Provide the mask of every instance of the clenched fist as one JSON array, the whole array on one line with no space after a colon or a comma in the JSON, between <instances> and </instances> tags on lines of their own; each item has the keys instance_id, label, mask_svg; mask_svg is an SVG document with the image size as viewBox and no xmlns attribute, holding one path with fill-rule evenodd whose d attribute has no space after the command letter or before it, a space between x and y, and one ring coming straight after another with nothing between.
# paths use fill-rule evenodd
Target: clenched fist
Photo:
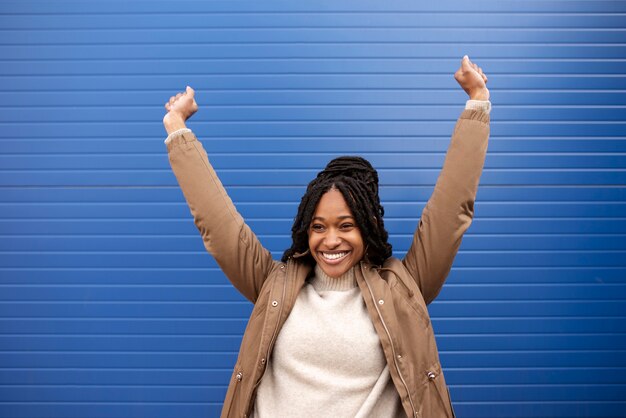
<instances>
[{"instance_id":1,"label":"clenched fist","mask_svg":"<svg viewBox=\"0 0 626 418\"><path fill-rule=\"evenodd\" d=\"M187 86L185 92L180 92L174 96L170 97L169 101L165 104L165 108L168 112L163 119L164 126L168 134L182 128L185 128L185 121L191 117L198 109L198 106L194 98L195 92L191 87Z\"/></svg>"},{"instance_id":2,"label":"clenched fist","mask_svg":"<svg viewBox=\"0 0 626 418\"><path fill-rule=\"evenodd\" d=\"M471 62L468 56L466 54L461 61L461 65L454 75L455 79L459 84L467 93L472 100L489 100L490 95L486 85L488 78L477 64Z\"/></svg>"}]
</instances>

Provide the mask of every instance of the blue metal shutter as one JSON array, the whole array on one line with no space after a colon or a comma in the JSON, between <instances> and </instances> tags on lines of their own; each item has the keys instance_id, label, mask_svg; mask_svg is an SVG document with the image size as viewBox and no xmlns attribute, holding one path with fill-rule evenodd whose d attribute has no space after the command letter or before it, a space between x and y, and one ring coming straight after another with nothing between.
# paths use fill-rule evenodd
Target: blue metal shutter
<instances>
[{"instance_id":1,"label":"blue metal shutter","mask_svg":"<svg viewBox=\"0 0 626 418\"><path fill-rule=\"evenodd\" d=\"M626 3L615 1L502 1L378 2L120 1L100 2L23 0L0 2L0 417L218 417L250 307L228 283L205 251L168 164L163 143L162 102L188 84L196 88L201 109L189 124L202 140L238 209L277 258L288 244L290 224L307 181L333 157L347 153L364 155L380 170L387 225L397 255L402 256L441 167L450 133L466 99L451 76L466 53L487 71L494 105L491 142L473 222L445 288L430 309L452 398L459 417L623 417L626 387L626 290L625 143Z\"/></svg>"}]
</instances>

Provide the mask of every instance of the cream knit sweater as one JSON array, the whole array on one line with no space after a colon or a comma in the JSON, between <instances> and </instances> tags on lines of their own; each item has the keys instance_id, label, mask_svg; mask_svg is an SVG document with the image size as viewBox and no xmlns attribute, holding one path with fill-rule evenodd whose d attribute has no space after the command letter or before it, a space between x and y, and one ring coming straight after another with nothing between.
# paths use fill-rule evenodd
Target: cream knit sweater
<instances>
[{"instance_id":1,"label":"cream knit sweater","mask_svg":"<svg viewBox=\"0 0 626 418\"><path fill-rule=\"evenodd\" d=\"M280 332L264 376L258 388L253 418L320 417L345 418L360 417L392 418L407 417L401 406L400 399L391 379L380 342L367 311L352 269L340 278L329 278L320 268L316 266L314 278L308 281L300 292L292 312Z\"/></svg>"}]
</instances>

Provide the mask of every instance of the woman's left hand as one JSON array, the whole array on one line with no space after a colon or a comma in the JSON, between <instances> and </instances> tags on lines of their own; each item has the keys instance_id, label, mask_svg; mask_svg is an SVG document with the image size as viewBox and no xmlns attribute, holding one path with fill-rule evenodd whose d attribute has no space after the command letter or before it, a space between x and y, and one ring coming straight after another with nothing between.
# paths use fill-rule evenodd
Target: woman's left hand
<instances>
[{"instance_id":1,"label":"woman's left hand","mask_svg":"<svg viewBox=\"0 0 626 418\"><path fill-rule=\"evenodd\" d=\"M489 100L490 95L486 85L488 78L477 64L471 62L468 56L466 54L461 61L461 65L454 75L455 79L459 84L467 93L472 100Z\"/></svg>"},{"instance_id":2,"label":"woman's left hand","mask_svg":"<svg viewBox=\"0 0 626 418\"><path fill-rule=\"evenodd\" d=\"M165 108L168 112L163 119L164 126L168 134L186 127L185 122L198 110L198 106L195 100L195 92L191 87L187 86L185 92L180 92L174 96L170 97L169 101L165 104Z\"/></svg>"}]
</instances>

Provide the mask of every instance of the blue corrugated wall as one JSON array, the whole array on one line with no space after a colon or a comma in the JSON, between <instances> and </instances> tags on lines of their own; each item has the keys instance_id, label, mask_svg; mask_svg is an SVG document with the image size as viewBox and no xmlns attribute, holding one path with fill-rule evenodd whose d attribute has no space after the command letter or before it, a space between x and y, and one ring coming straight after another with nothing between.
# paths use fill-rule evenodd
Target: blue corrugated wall
<instances>
[{"instance_id":1,"label":"blue corrugated wall","mask_svg":"<svg viewBox=\"0 0 626 418\"><path fill-rule=\"evenodd\" d=\"M306 182L334 155L361 153L380 169L387 223L397 255L403 254L441 166L450 134L465 99L452 76L463 54L469 54L487 71L494 105L491 141L473 226L467 234L446 287L430 309L455 407L459 417L626 417L626 2L616 1L459 1L416 2L330 1L309 2L189 1L1 1L0 5L0 417L217 417L250 307L231 287L204 250L166 159L161 103L188 84L196 88L201 109L191 122L242 214L277 257L288 244L290 224Z\"/></svg>"}]
</instances>

